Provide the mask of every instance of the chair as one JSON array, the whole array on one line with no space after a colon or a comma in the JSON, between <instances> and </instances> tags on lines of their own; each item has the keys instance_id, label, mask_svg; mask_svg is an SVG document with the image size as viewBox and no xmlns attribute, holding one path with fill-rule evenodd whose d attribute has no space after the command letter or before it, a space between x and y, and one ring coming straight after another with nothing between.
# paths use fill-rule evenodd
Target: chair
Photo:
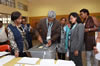
<instances>
[{"instance_id":1,"label":"chair","mask_svg":"<svg viewBox=\"0 0 100 66\"><path fill-rule=\"evenodd\" d=\"M10 46L6 44L7 45L0 45L0 51L11 51L11 50Z\"/></svg>"}]
</instances>

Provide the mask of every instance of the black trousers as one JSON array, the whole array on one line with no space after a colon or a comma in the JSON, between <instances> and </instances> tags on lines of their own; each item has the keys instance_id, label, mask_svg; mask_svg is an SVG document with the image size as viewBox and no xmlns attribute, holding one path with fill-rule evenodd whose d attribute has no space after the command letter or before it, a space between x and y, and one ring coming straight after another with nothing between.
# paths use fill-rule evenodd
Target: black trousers
<instances>
[{"instance_id":1,"label":"black trousers","mask_svg":"<svg viewBox=\"0 0 100 66\"><path fill-rule=\"evenodd\" d=\"M58 59L66 60L65 59L65 53L59 53L58 51Z\"/></svg>"},{"instance_id":2,"label":"black trousers","mask_svg":"<svg viewBox=\"0 0 100 66\"><path fill-rule=\"evenodd\" d=\"M78 56L76 56L75 57L74 52L69 52L69 60L75 61L73 62L77 65L75 66L83 66L82 61L82 56L80 50Z\"/></svg>"}]
</instances>

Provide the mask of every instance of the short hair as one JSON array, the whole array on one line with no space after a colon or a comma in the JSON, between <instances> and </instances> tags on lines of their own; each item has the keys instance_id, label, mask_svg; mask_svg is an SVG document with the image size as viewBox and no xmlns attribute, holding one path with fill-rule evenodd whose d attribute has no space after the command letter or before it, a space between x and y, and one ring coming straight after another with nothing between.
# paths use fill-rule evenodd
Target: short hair
<instances>
[{"instance_id":1,"label":"short hair","mask_svg":"<svg viewBox=\"0 0 100 66\"><path fill-rule=\"evenodd\" d=\"M80 12L88 13L86 14L89 15L89 13L88 9L81 9Z\"/></svg>"},{"instance_id":2,"label":"short hair","mask_svg":"<svg viewBox=\"0 0 100 66\"><path fill-rule=\"evenodd\" d=\"M21 18L26 20L24 21L27 21L27 18L24 16Z\"/></svg>"},{"instance_id":3,"label":"short hair","mask_svg":"<svg viewBox=\"0 0 100 66\"><path fill-rule=\"evenodd\" d=\"M13 12L12 11L11 18L12 22L13 21L17 19L21 16L21 13L17 11Z\"/></svg>"},{"instance_id":4,"label":"short hair","mask_svg":"<svg viewBox=\"0 0 100 66\"><path fill-rule=\"evenodd\" d=\"M48 18L56 18L56 12L54 11L48 11Z\"/></svg>"},{"instance_id":5,"label":"short hair","mask_svg":"<svg viewBox=\"0 0 100 66\"><path fill-rule=\"evenodd\" d=\"M3 23L1 20L0 23Z\"/></svg>"},{"instance_id":6,"label":"short hair","mask_svg":"<svg viewBox=\"0 0 100 66\"><path fill-rule=\"evenodd\" d=\"M62 17L60 20L60 21L64 19L66 20L64 21L67 21L66 17Z\"/></svg>"}]
</instances>

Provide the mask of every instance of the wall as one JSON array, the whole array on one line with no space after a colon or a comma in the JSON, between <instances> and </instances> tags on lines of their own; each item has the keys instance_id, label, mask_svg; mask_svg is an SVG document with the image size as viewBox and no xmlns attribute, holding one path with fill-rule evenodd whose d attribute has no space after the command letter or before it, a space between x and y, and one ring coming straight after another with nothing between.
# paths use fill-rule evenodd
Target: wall
<instances>
[{"instance_id":1,"label":"wall","mask_svg":"<svg viewBox=\"0 0 100 66\"><path fill-rule=\"evenodd\" d=\"M63 15L70 14L68 13L75 11L73 12L78 12L81 10L79 9L85 8L90 9L88 10L92 13L96 13L100 12L100 7L99 9L100 4L100 0L30 0L29 7L29 15L30 17L41 16L46 16L48 11L51 10L55 10L58 16L59 15Z\"/></svg>"},{"instance_id":2,"label":"wall","mask_svg":"<svg viewBox=\"0 0 100 66\"><path fill-rule=\"evenodd\" d=\"M47 17L45 16L39 16L37 17L29 17L29 21L32 27L35 28L36 28L36 26L40 20L41 19ZM94 16L98 19L99 23L100 21L100 13L92 13L89 15ZM56 19L59 20L60 20L60 18L64 17L68 18L68 15L57 15Z\"/></svg>"}]
</instances>

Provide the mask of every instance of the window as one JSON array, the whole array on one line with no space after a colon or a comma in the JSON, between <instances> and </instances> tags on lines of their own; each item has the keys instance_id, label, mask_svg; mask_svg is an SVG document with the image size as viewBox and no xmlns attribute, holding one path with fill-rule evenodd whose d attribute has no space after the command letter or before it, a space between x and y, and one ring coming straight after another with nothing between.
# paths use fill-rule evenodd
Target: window
<instances>
[{"instance_id":1,"label":"window","mask_svg":"<svg viewBox=\"0 0 100 66\"><path fill-rule=\"evenodd\" d=\"M11 16L8 14L6 14L0 13L0 21L3 21L3 24L6 25L10 23L11 23Z\"/></svg>"},{"instance_id":2,"label":"window","mask_svg":"<svg viewBox=\"0 0 100 66\"><path fill-rule=\"evenodd\" d=\"M18 9L25 10L23 11L28 11L28 9L27 5L21 4L23 3L18 2Z\"/></svg>"},{"instance_id":3,"label":"window","mask_svg":"<svg viewBox=\"0 0 100 66\"><path fill-rule=\"evenodd\" d=\"M0 0L0 4L1 4L11 7L15 8L15 0Z\"/></svg>"}]
</instances>

